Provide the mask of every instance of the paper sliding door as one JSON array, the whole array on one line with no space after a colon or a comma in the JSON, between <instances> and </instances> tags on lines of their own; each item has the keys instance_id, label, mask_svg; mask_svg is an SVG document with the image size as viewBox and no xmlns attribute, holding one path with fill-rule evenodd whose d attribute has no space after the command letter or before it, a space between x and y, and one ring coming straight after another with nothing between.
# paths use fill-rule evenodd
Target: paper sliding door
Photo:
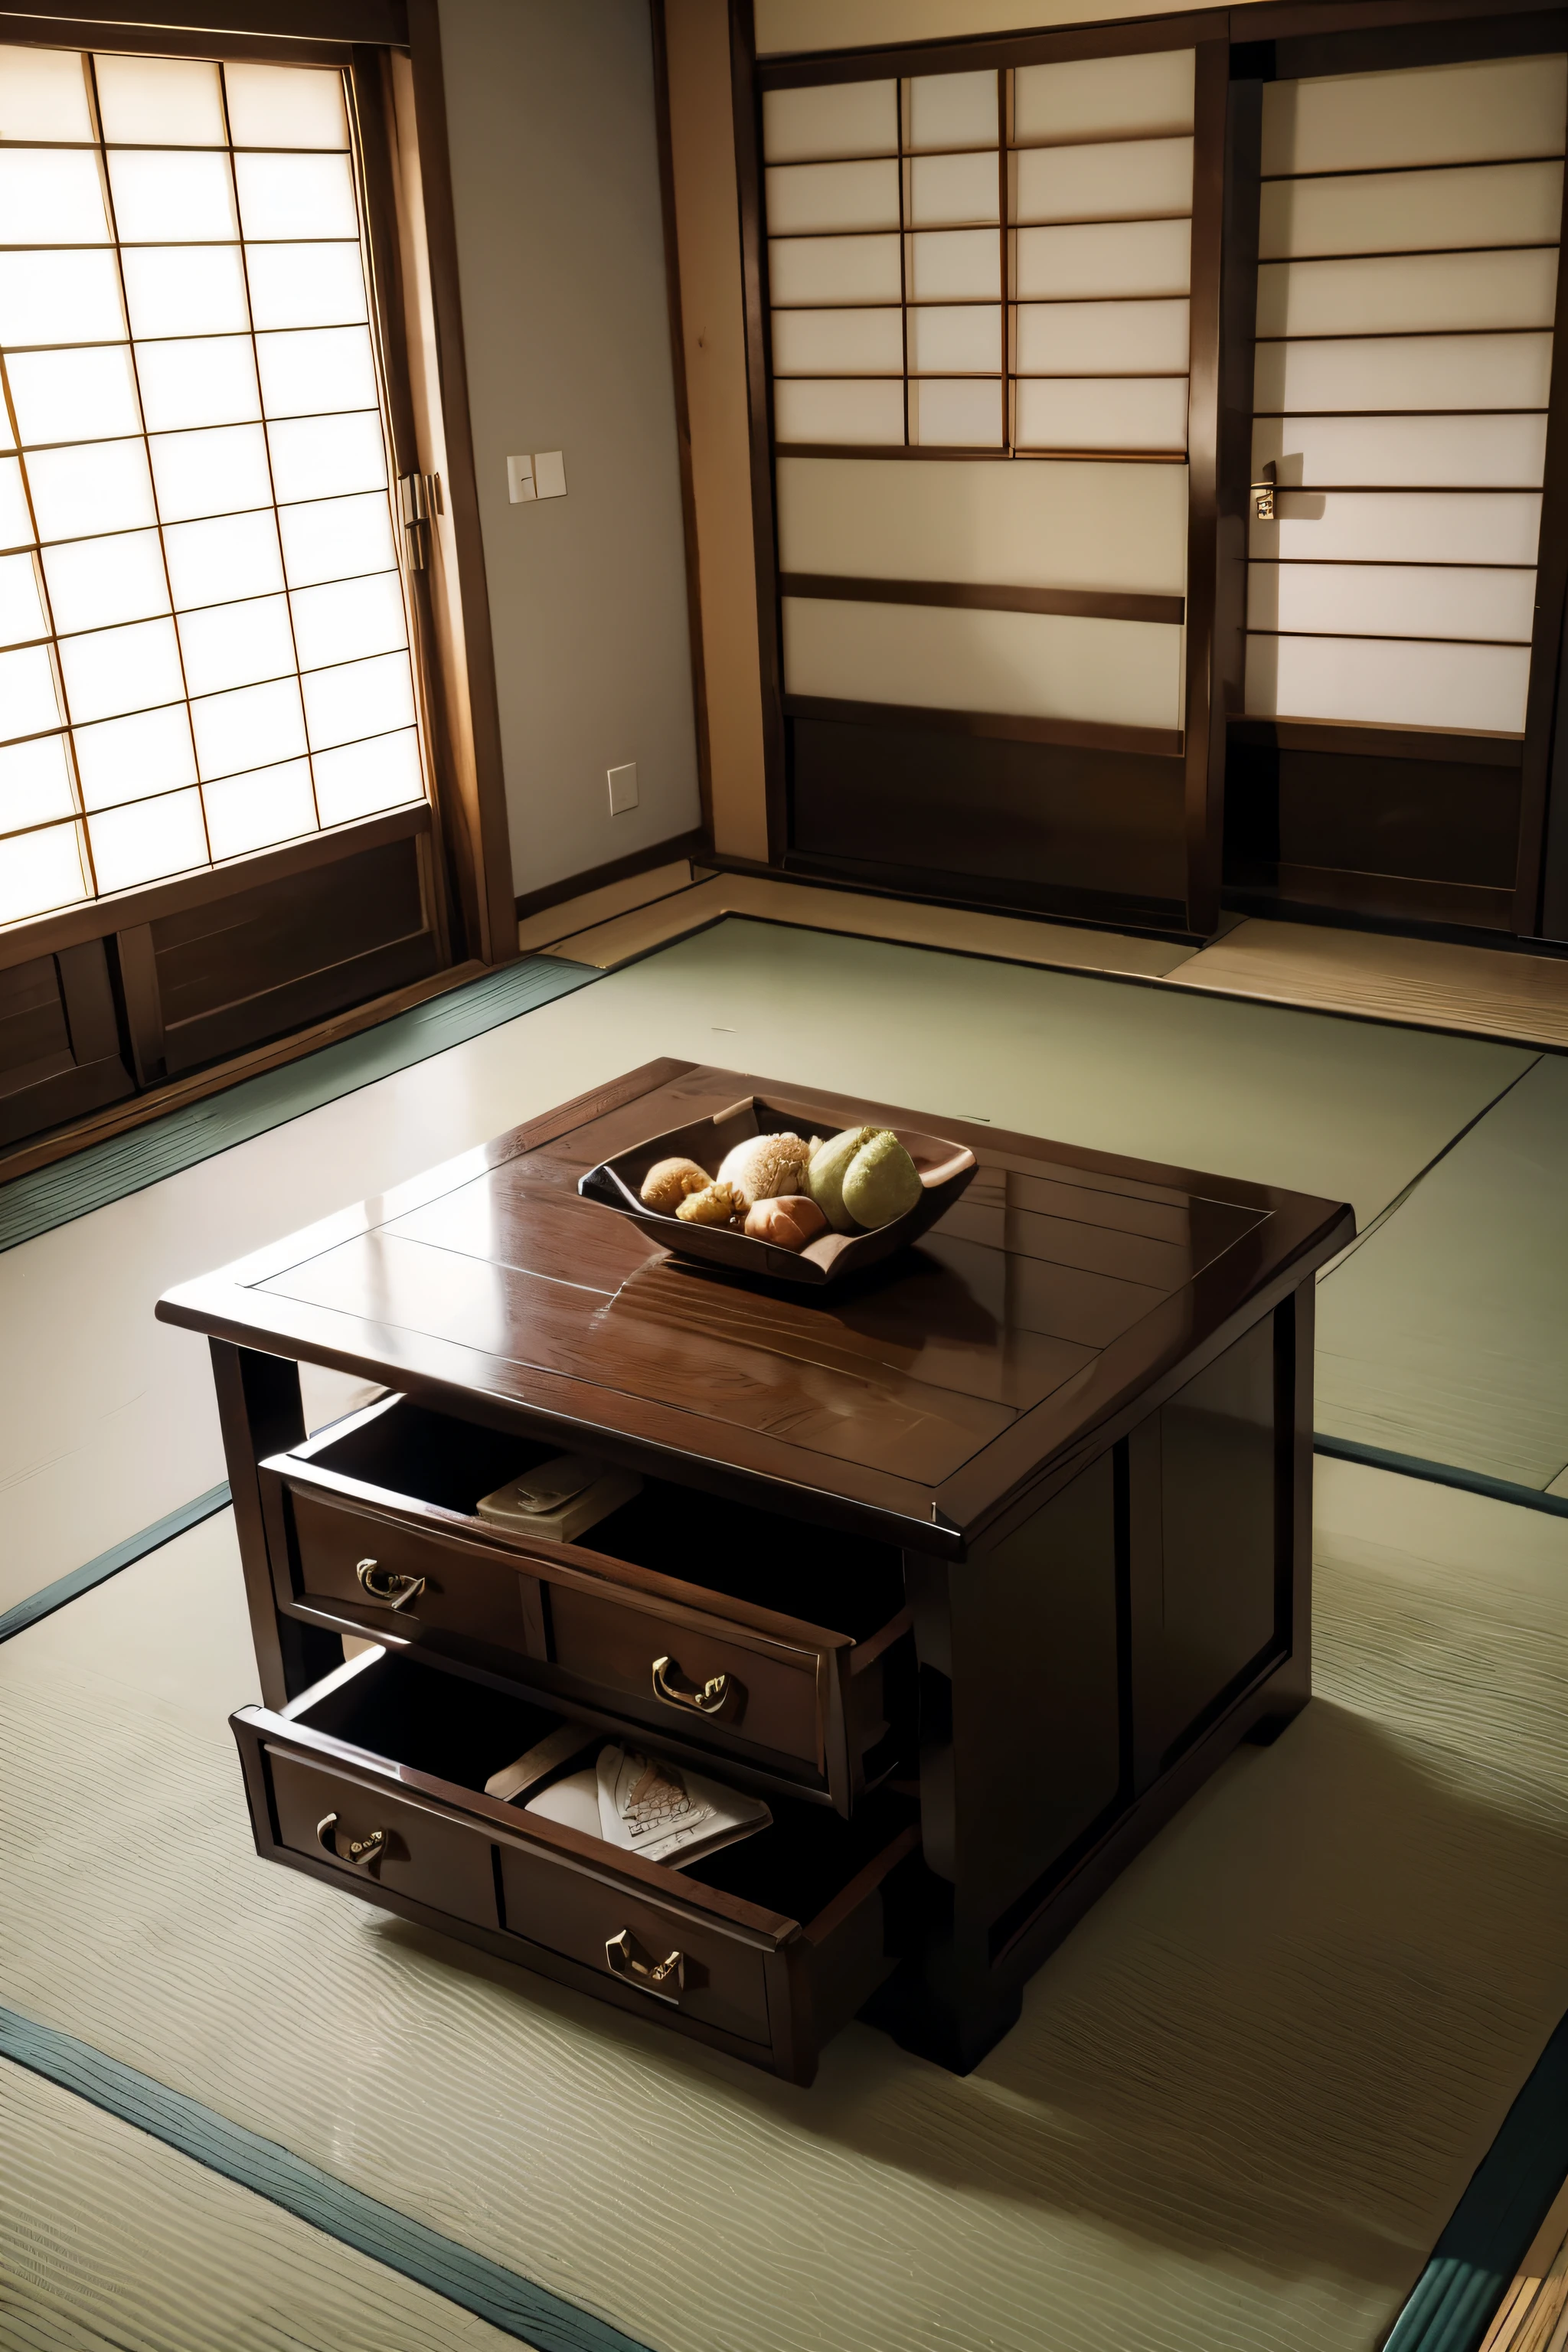
<instances>
[{"instance_id":1,"label":"paper sliding door","mask_svg":"<svg viewBox=\"0 0 1568 2352\"><path fill-rule=\"evenodd\" d=\"M1138 52L1087 57L1038 39L965 70L963 49L847 65L765 68L761 107L763 291L790 861L960 895L1179 927L1193 918L1190 767L1206 769L1219 161L1226 100L1224 45ZM1188 550L1196 477L1207 505L1198 614ZM1210 143L1207 212L1194 233L1194 136ZM1205 363L1194 361L1195 274Z\"/></svg>"},{"instance_id":2,"label":"paper sliding door","mask_svg":"<svg viewBox=\"0 0 1568 2352\"><path fill-rule=\"evenodd\" d=\"M1555 667L1556 646L1536 643L1563 192L1568 58L1549 54L1276 80L1264 90L1245 705L1227 778L1227 878L1301 903L1501 929L1533 929L1521 835L1534 664ZM1550 717L1550 674L1534 698Z\"/></svg>"}]
</instances>

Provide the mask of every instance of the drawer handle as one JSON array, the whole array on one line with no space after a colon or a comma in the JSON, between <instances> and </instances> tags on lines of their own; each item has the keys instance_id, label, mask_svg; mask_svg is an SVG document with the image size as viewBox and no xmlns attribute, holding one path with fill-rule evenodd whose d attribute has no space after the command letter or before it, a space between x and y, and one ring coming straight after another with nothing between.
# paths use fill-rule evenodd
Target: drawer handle
<instances>
[{"instance_id":1,"label":"drawer handle","mask_svg":"<svg viewBox=\"0 0 1568 2352\"><path fill-rule=\"evenodd\" d=\"M607 1939L605 1948L606 1963L612 1973L668 2003L678 2004L684 1987L685 1955L678 1948L670 1950L663 1959L656 1961L626 1928Z\"/></svg>"},{"instance_id":2,"label":"drawer handle","mask_svg":"<svg viewBox=\"0 0 1568 2352\"><path fill-rule=\"evenodd\" d=\"M716 1717L744 1695L742 1688L728 1673L719 1673L699 1686L684 1676L677 1662L666 1654L652 1661L651 1676L655 1696L667 1704Z\"/></svg>"},{"instance_id":3,"label":"drawer handle","mask_svg":"<svg viewBox=\"0 0 1568 2352\"><path fill-rule=\"evenodd\" d=\"M425 1590L426 1579L383 1569L374 1559L367 1558L356 1562L355 1574L363 1588L371 1597L395 1609L401 1609L418 1597Z\"/></svg>"},{"instance_id":4,"label":"drawer handle","mask_svg":"<svg viewBox=\"0 0 1568 2352\"><path fill-rule=\"evenodd\" d=\"M335 1832L339 1815L331 1811L318 1823L316 1834L322 1849L331 1859L347 1861L362 1868L377 1859L385 1850L388 1832L384 1829L373 1830L363 1838L351 1841L345 1850L338 1845Z\"/></svg>"}]
</instances>

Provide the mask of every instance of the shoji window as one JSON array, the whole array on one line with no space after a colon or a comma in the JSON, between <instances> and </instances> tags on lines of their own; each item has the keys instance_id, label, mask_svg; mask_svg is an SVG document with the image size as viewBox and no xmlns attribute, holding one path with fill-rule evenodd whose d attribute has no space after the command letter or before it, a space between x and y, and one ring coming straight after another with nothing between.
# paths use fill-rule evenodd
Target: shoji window
<instances>
[{"instance_id":1,"label":"shoji window","mask_svg":"<svg viewBox=\"0 0 1568 2352\"><path fill-rule=\"evenodd\" d=\"M1193 170L1194 51L1190 50L768 89L762 110L785 710L797 719L866 722L908 711L1006 739L1180 757L1184 714L1188 314Z\"/></svg>"},{"instance_id":2,"label":"shoji window","mask_svg":"<svg viewBox=\"0 0 1568 2352\"><path fill-rule=\"evenodd\" d=\"M0 47L0 924L216 864L420 799L425 791L376 352L371 333L360 200L341 74L334 70Z\"/></svg>"},{"instance_id":3,"label":"shoji window","mask_svg":"<svg viewBox=\"0 0 1568 2352\"><path fill-rule=\"evenodd\" d=\"M1253 478L1276 488L1255 498L1251 520L1246 708L1254 716L1519 737L1526 726L1563 193L1568 59L1555 55L1278 82L1264 92Z\"/></svg>"}]
</instances>

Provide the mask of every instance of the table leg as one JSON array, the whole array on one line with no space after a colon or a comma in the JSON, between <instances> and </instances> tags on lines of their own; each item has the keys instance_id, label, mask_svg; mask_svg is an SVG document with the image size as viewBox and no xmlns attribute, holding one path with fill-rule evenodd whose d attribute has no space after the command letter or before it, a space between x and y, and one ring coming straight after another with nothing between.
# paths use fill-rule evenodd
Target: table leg
<instances>
[{"instance_id":1,"label":"table leg","mask_svg":"<svg viewBox=\"0 0 1568 2352\"><path fill-rule=\"evenodd\" d=\"M322 1630L306 1626L279 1611L263 1523L257 1464L301 1442L305 1430L297 1363L214 1339L209 1341L219 1413L263 1704L276 1710L342 1663L341 1643Z\"/></svg>"}]
</instances>

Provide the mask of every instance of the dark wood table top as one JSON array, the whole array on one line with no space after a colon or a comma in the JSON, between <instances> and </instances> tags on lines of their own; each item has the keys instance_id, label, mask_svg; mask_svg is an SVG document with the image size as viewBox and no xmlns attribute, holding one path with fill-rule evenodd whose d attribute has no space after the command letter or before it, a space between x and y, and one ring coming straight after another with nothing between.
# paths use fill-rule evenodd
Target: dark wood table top
<instances>
[{"instance_id":1,"label":"dark wood table top","mask_svg":"<svg viewBox=\"0 0 1568 2352\"><path fill-rule=\"evenodd\" d=\"M1352 1238L1354 1218L1347 1206L724 1070L666 1059L647 1065L403 1186L166 1295L159 1318L226 1340L356 1373L500 1428L525 1425L578 1445L611 1436L620 1457L704 1485L952 1557L1027 1492L1038 1500ZM604 1158L752 1092L810 1107L822 1133L864 1120L926 1128L970 1145L981 1168L964 1194L918 1244L846 1286L767 1289L667 1256L621 1215L578 1199L577 1178Z\"/></svg>"}]
</instances>

